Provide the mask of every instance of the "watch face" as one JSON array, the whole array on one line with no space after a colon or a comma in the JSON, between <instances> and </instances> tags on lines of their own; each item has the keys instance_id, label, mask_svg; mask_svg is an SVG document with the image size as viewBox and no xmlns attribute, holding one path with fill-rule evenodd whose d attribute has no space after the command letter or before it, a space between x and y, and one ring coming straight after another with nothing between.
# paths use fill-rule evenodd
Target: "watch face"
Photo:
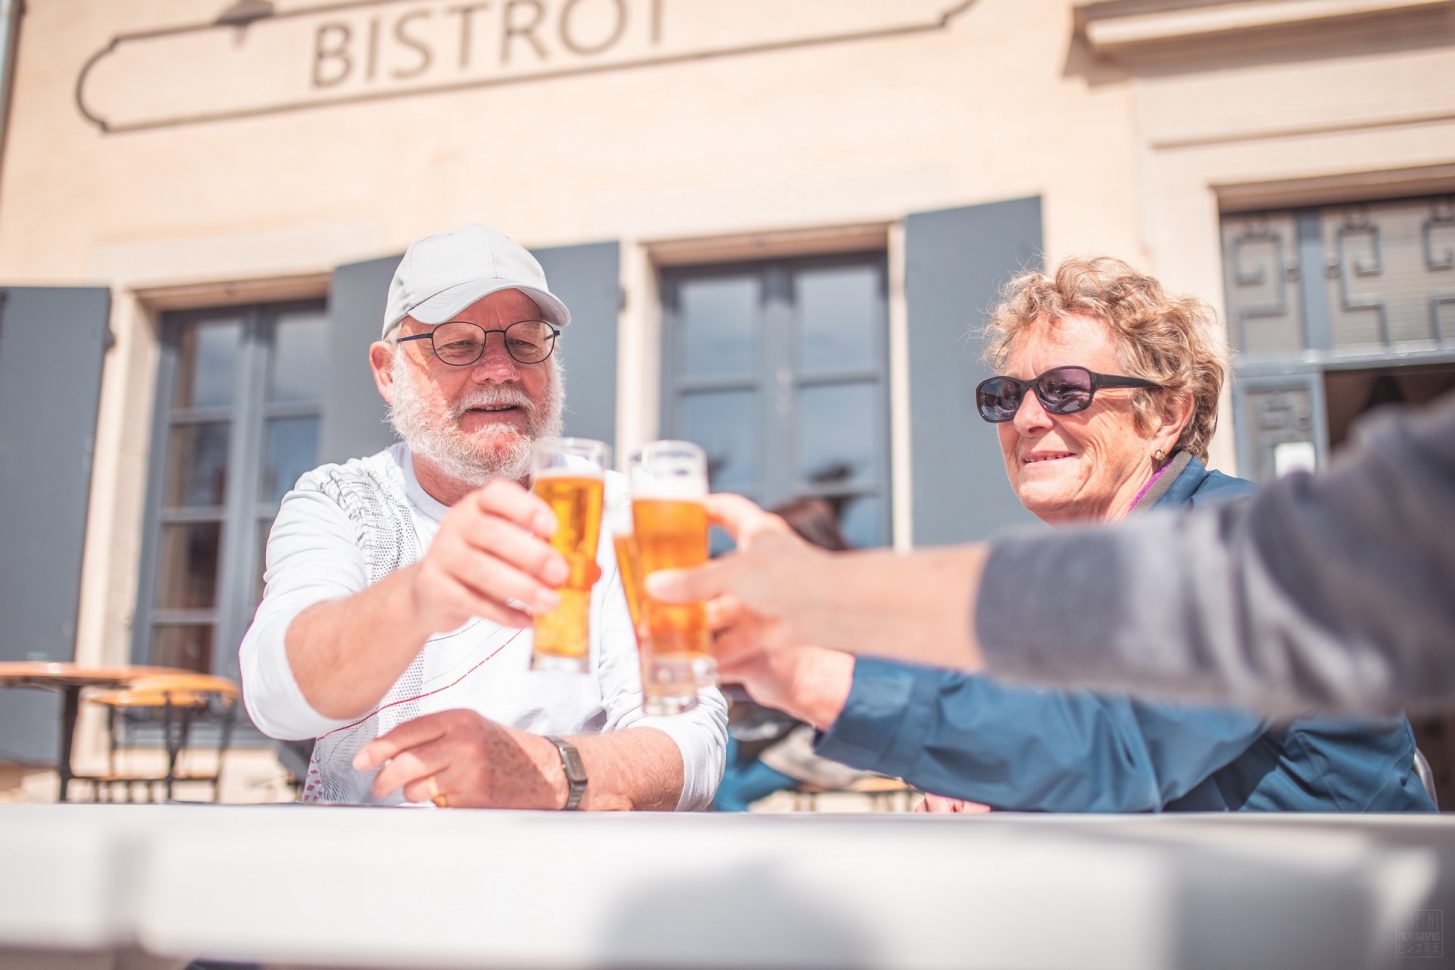
<instances>
[{"instance_id":1,"label":"watch face","mask_svg":"<svg viewBox=\"0 0 1455 970\"><path fill-rule=\"evenodd\" d=\"M556 746L561 756L564 775L568 784L568 795L563 810L575 810L579 805L583 797L587 782L584 764L576 748L568 742L553 736L547 736L549 740Z\"/></svg>"},{"instance_id":2,"label":"watch face","mask_svg":"<svg viewBox=\"0 0 1455 970\"><path fill-rule=\"evenodd\" d=\"M557 747L561 755L565 775L568 781L575 785L584 785L587 780L584 764L576 748L568 742L554 737L550 739Z\"/></svg>"}]
</instances>

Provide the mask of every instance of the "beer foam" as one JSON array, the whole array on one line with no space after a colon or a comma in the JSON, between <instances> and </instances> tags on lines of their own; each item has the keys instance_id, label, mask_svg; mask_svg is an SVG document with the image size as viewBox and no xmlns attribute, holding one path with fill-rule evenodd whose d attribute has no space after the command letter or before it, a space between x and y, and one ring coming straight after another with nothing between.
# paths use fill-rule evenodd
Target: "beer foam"
<instances>
[{"instance_id":1,"label":"beer foam","mask_svg":"<svg viewBox=\"0 0 1455 970\"><path fill-rule=\"evenodd\" d=\"M702 502L705 496L701 482L689 479L663 480L659 479L646 483L632 485L632 499Z\"/></svg>"},{"instance_id":2,"label":"beer foam","mask_svg":"<svg viewBox=\"0 0 1455 970\"><path fill-rule=\"evenodd\" d=\"M604 478L604 471L595 463L577 456L565 456L565 464L543 469L538 468L533 471L532 480L538 479L564 477L581 478Z\"/></svg>"}]
</instances>

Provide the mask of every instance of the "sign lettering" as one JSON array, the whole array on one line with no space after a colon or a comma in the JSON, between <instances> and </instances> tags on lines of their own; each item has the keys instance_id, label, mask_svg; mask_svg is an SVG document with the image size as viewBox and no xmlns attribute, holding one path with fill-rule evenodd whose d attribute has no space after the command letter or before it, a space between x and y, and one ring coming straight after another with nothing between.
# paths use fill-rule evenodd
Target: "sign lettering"
<instances>
[{"instance_id":1,"label":"sign lettering","mask_svg":"<svg viewBox=\"0 0 1455 970\"><path fill-rule=\"evenodd\" d=\"M77 83L77 106L84 117L105 132L136 131L386 98L443 92L765 51L789 52L804 47L944 29L976 1L920 0L719 0L358 0L279 11L242 25L207 23L119 35L89 59Z\"/></svg>"}]
</instances>

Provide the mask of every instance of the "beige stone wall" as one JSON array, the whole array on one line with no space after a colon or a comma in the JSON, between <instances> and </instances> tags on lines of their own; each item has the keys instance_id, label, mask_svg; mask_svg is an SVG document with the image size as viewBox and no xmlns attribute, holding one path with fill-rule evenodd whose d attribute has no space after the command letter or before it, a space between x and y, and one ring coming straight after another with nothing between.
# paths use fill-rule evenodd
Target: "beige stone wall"
<instances>
[{"instance_id":1,"label":"beige stone wall","mask_svg":"<svg viewBox=\"0 0 1455 970\"><path fill-rule=\"evenodd\" d=\"M1037 193L1049 195L1047 235L1057 252L1101 247L1140 257L1136 228L1136 172L1129 89L1065 73L1072 30L1068 3L981 0L940 30L547 80L105 136L79 115L74 88L86 60L118 33L194 22L209 11L197 2L36 0L22 24L14 107L0 195L8 210L0 229L0 266L12 280L62 282L102 279L129 286L202 279L239 279L324 270L339 262L396 250L423 231L474 218L491 219L534 245L607 238L651 239L895 219L910 211ZM664 0L664 35L714 16L731 7L713 0ZM178 79L207 76L207 62L169 68ZM905 3L916 14L957 5ZM743 4L770 20L774 4ZM1072 202L1088 183L1099 187L1092 197ZM783 32L766 24L757 32L770 39ZM291 61L269 69L280 74L298 69Z\"/></svg>"}]
</instances>

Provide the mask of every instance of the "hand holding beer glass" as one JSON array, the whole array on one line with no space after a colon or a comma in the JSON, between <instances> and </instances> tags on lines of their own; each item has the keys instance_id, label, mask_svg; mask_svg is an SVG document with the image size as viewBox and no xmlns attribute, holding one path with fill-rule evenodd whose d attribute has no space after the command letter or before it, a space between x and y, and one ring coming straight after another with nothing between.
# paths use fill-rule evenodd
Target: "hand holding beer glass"
<instances>
[{"instance_id":1,"label":"hand holding beer glass","mask_svg":"<svg viewBox=\"0 0 1455 970\"><path fill-rule=\"evenodd\" d=\"M630 464L634 531L630 538L617 537L618 560L630 604L634 594L640 606L640 619L634 618L640 653L645 712L649 715L677 714L692 709L697 703L697 689L716 683L716 664L710 652L711 640L703 604L676 605L658 602L645 595L641 585L646 575L658 570L688 568L708 560L708 522L704 502L707 490L705 453L694 444L678 441L655 441L633 454Z\"/></svg>"},{"instance_id":2,"label":"hand holding beer glass","mask_svg":"<svg viewBox=\"0 0 1455 970\"><path fill-rule=\"evenodd\" d=\"M596 561L604 499L604 472L609 460L609 446L586 438L543 439L537 446L533 462L532 490L550 506L559 524L550 542L569 564L570 574L560 590L560 603L555 610L535 616L532 669L586 673L589 654L589 622L591 589L601 573Z\"/></svg>"}]
</instances>

